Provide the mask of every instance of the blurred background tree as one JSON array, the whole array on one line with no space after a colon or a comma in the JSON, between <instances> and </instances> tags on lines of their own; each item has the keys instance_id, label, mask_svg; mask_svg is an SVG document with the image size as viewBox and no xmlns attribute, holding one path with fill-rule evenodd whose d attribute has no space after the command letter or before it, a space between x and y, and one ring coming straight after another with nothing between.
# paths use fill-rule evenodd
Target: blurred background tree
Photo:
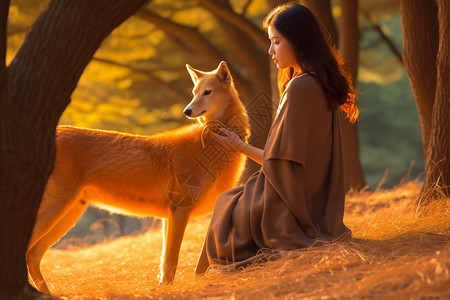
<instances>
[{"instance_id":1,"label":"blurred background tree","mask_svg":"<svg viewBox=\"0 0 450 300\"><path fill-rule=\"evenodd\" d=\"M242 0L192 0L182 1L154 0L117 28L104 42L86 69L72 97L71 103L61 118L60 123L86 127L116 130L140 134L151 134L183 125L189 122L181 112L191 98L192 83L185 69L186 63L203 70L213 70L221 59L229 64L242 100L249 107L251 116L259 116L258 125L253 121L253 143L261 148L265 141L265 133L271 122L268 112L271 107L273 66L267 53L269 42L261 27L262 20L272 6L286 1ZM371 1L360 1L358 11L360 33L358 78L359 102L362 114L359 124L359 147L365 180L370 188L375 188L382 183L388 188L397 184L407 175L412 179L417 178L424 168L419 122L413 96L401 62L402 33L398 2L394 0L375 0ZM48 0L12 0L8 31L8 61L11 60L22 41L26 32ZM342 14L340 1L331 1L331 15L338 23ZM80 222L90 224L94 214L103 214L96 211L85 215ZM131 219L118 218L119 221L140 225Z\"/></svg>"}]
</instances>

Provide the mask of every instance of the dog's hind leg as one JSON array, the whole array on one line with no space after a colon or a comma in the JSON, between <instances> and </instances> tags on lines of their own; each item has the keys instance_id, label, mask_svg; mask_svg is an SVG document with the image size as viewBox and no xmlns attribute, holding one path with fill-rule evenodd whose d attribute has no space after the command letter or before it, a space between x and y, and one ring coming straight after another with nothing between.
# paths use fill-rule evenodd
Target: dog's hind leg
<instances>
[{"instance_id":1,"label":"dog's hind leg","mask_svg":"<svg viewBox=\"0 0 450 300\"><path fill-rule=\"evenodd\" d=\"M179 253L183 237L190 214L190 209L186 208L180 208L176 207L169 209L170 213L168 218L164 222L162 233L163 233L163 247L159 278L159 283L164 284L171 283L175 276L178 261Z\"/></svg>"},{"instance_id":2,"label":"dog's hind leg","mask_svg":"<svg viewBox=\"0 0 450 300\"><path fill-rule=\"evenodd\" d=\"M48 182L44 196L41 202L39 210L36 218L32 235L28 245L28 250L32 248L37 242L51 230L76 203L76 202L80 197L80 189L67 187L51 177Z\"/></svg>"},{"instance_id":3,"label":"dog's hind leg","mask_svg":"<svg viewBox=\"0 0 450 300\"><path fill-rule=\"evenodd\" d=\"M29 274L37 289L42 292L46 293L50 293L50 292L40 271L40 263L46 251L64 235L77 221L87 208L87 203L83 200L77 200L73 206L60 218L58 222L37 241L34 244L27 252L26 256Z\"/></svg>"}]
</instances>

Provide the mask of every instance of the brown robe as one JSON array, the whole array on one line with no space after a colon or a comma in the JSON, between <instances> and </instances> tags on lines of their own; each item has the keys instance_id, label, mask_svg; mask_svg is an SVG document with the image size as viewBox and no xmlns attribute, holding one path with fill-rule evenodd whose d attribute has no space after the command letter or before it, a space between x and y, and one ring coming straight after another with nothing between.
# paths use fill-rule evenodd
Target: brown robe
<instances>
[{"instance_id":1,"label":"brown robe","mask_svg":"<svg viewBox=\"0 0 450 300\"><path fill-rule=\"evenodd\" d=\"M252 262L261 249L293 250L308 247L320 240L333 240L343 235L349 235L350 231L343 223L345 192L341 140L337 112L330 109L320 84L311 76L306 74L291 80L281 98L277 114L268 135L263 157L262 168L251 176L244 185L225 192L219 198L216 204L197 267L196 273L203 273L211 265L228 265L234 263L238 266Z\"/></svg>"}]
</instances>

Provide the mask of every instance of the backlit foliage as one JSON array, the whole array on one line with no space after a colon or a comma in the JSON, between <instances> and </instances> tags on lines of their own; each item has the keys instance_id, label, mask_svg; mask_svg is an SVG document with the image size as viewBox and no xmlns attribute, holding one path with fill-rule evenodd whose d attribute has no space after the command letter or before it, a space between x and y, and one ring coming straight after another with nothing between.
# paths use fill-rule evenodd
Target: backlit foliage
<instances>
[{"instance_id":1,"label":"backlit foliage","mask_svg":"<svg viewBox=\"0 0 450 300\"><path fill-rule=\"evenodd\" d=\"M175 40L160 27L136 17L131 17L114 31L104 42L95 55L95 59L87 67L72 97L72 102L61 119L61 123L87 127L110 129L149 134L181 125L188 122L182 114L182 108L190 101L192 85L183 65L187 63L200 67L205 61L204 57L198 54L192 46L181 40ZM174 23L194 28L208 40L220 55L232 62L236 59L214 15L194 0L184 1L154 0L146 8ZM376 34L364 44L370 44L366 50L363 45L360 73L360 77L362 81L385 83L399 78L399 65L391 58L386 58L389 54L379 41L372 45L377 39ZM20 46L27 31L49 0L12 0L9 17L7 62L9 63ZM236 14L242 14L258 27L267 10L266 0L242 1L234 0L230 2ZM361 4L361 10L373 12L371 16L375 18L389 18L396 9L392 2L378 0L379 4L384 7L383 12L375 10L366 4ZM237 63L235 67L244 78L248 76L246 68ZM339 9L334 10L335 18L339 18ZM387 52L380 56L380 51ZM332 3L337 8L338 3Z\"/></svg>"}]
</instances>

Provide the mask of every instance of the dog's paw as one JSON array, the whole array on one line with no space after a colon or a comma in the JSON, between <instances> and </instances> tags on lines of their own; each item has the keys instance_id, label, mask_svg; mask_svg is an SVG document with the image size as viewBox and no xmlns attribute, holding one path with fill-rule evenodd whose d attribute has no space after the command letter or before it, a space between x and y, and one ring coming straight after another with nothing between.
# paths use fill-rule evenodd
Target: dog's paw
<instances>
[{"instance_id":1,"label":"dog's paw","mask_svg":"<svg viewBox=\"0 0 450 300\"><path fill-rule=\"evenodd\" d=\"M167 285L172 283L174 279L175 273L176 272L164 272L162 270L158 276L159 285Z\"/></svg>"}]
</instances>

